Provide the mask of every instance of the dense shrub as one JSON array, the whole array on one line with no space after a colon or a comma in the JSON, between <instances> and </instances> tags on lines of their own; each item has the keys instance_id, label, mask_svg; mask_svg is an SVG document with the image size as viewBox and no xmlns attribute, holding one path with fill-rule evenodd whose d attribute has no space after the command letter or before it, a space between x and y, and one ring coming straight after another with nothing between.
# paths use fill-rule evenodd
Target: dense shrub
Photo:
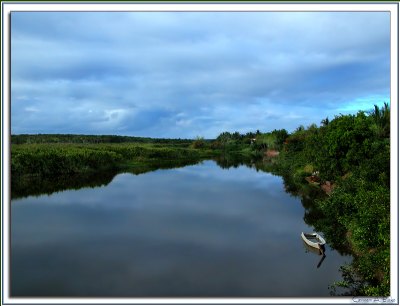
<instances>
[{"instance_id":1,"label":"dense shrub","mask_svg":"<svg viewBox=\"0 0 400 306\"><path fill-rule=\"evenodd\" d=\"M53 175L84 172L87 171L97 171L106 168L114 168L118 167L123 163L142 161L155 159L159 160L190 159L198 159L202 157L203 152L195 149L178 147L162 146L147 144L90 144L86 145L70 144L24 144L20 145L12 145L11 152L11 172L13 177L26 174L32 174L49 176Z\"/></svg>"},{"instance_id":2,"label":"dense shrub","mask_svg":"<svg viewBox=\"0 0 400 306\"><path fill-rule=\"evenodd\" d=\"M13 145L11 152L11 172L13 176L26 174L49 175L81 172L90 169L97 170L106 167L112 167L122 160L122 156L115 152L104 150L96 150L89 147L85 147L58 145L44 145L34 144L32 145Z\"/></svg>"}]
</instances>

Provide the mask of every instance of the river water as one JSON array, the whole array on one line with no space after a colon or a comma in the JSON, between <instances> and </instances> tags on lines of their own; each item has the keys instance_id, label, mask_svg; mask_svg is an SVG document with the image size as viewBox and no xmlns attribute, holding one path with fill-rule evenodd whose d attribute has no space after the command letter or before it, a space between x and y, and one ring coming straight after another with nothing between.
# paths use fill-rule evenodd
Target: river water
<instances>
[{"instance_id":1,"label":"river water","mask_svg":"<svg viewBox=\"0 0 400 306\"><path fill-rule=\"evenodd\" d=\"M338 267L351 260L326 246L326 257L318 269L317 266L322 257L306 249L300 237L301 231L308 232L314 230L303 221L304 209L299 198L292 196L285 192L282 178L244 166L222 170L214 161L205 161L200 164L168 170L158 170L139 175L127 173L118 174L107 186L64 191L48 195L32 196L12 201L11 216L11 296L95 297L318 297L329 296L329 286L342 278Z\"/></svg>"}]
</instances>

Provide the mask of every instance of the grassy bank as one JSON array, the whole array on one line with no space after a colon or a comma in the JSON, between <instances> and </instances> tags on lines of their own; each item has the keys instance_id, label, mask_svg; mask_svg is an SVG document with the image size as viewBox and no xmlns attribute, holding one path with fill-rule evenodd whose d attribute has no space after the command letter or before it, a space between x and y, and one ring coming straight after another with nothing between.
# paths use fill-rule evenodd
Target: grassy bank
<instances>
[{"instance_id":1,"label":"grassy bank","mask_svg":"<svg viewBox=\"0 0 400 306\"><path fill-rule=\"evenodd\" d=\"M13 144L11 147L11 169L12 177L27 175L51 176L63 174L72 174L111 169L116 169L131 168L137 166L141 166L155 161L159 162L171 160L197 160L211 155L212 151L205 149L196 149L186 145L177 146L176 144L170 146L152 143L146 144L124 143L81 144L73 143L36 143L34 144Z\"/></svg>"}]
</instances>

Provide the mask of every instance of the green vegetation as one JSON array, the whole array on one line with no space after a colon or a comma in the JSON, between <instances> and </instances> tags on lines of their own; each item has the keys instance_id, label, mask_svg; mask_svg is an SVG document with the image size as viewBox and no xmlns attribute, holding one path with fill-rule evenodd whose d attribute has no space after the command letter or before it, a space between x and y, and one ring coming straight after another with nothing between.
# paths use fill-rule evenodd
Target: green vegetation
<instances>
[{"instance_id":1,"label":"green vegetation","mask_svg":"<svg viewBox=\"0 0 400 306\"><path fill-rule=\"evenodd\" d=\"M157 139L121 136L60 135L43 134L35 135L11 135L11 172L13 178L29 175L48 177L63 175L80 174L108 170L121 170L134 172L140 169L145 169L152 165L160 166L166 163L183 164L208 158L218 159L220 162L241 159L258 158L263 155L260 148L264 149L268 146L262 142L262 136L271 135L269 142L273 141L277 131L265 134L257 133L249 133L243 136L237 132L232 134L228 132L223 133L215 140L207 140L200 136L193 140L171 139ZM256 138L262 144L258 147L255 142Z\"/></svg>"},{"instance_id":2,"label":"green vegetation","mask_svg":"<svg viewBox=\"0 0 400 306\"><path fill-rule=\"evenodd\" d=\"M342 115L335 117L332 121L324 120L319 128L313 125L305 129L300 127L286 139L285 144L276 164L277 171L285 177L286 183L305 197L309 196L304 188L305 179L311 177L331 195L317 199L307 208L305 219L319 231L323 232L331 246L339 250L345 250L355 256L352 266L342 268L345 281L336 282L336 286L350 288L349 295L387 296L390 292L390 148L390 107L386 104L380 110L377 106L371 113L359 112L355 115Z\"/></svg>"},{"instance_id":3,"label":"green vegetation","mask_svg":"<svg viewBox=\"0 0 400 306\"><path fill-rule=\"evenodd\" d=\"M129 169L136 166L142 166L147 163L150 163L175 160L199 160L208 156L211 153L205 149L200 150L185 146L152 144L133 144L129 143L115 144L110 143L98 144L79 144L71 143L67 144L59 143L42 143L38 144L30 144L12 145L11 150L11 169L12 177L24 175L30 175L51 176L63 174L72 174L111 169Z\"/></svg>"},{"instance_id":4,"label":"green vegetation","mask_svg":"<svg viewBox=\"0 0 400 306\"><path fill-rule=\"evenodd\" d=\"M255 133L251 132L244 134L237 132L232 133L226 132L221 133L212 144L212 148L215 149L221 150L222 154L233 154L245 156L262 157L267 150L280 150L282 147L284 142L288 135L288 132L284 129L280 130L275 130L271 132L263 133L257 130Z\"/></svg>"},{"instance_id":5,"label":"green vegetation","mask_svg":"<svg viewBox=\"0 0 400 306\"><path fill-rule=\"evenodd\" d=\"M196 163L206 158L211 158L214 154L209 148L209 141L201 140L204 144L199 148L196 142L185 140L156 140L150 143L147 139L133 142L134 138L128 138L132 142L120 143L101 143L99 139L108 140L107 136L55 135L17 135L13 135L11 149L11 192L12 198L16 198L31 195L36 195L74 188L99 186L109 183L118 172L126 172L138 174L162 168L174 168ZM21 144L14 144L23 140L28 142ZM33 144L32 141L39 141Z\"/></svg>"},{"instance_id":6,"label":"green vegetation","mask_svg":"<svg viewBox=\"0 0 400 306\"><path fill-rule=\"evenodd\" d=\"M122 161L122 156L114 151L101 147L87 146L52 144L25 144L23 145L12 145L11 150L11 169L12 177L30 174L34 175L49 176L64 174L82 173L91 170L97 170L114 169L117 167L117 163Z\"/></svg>"},{"instance_id":7,"label":"green vegetation","mask_svg":"<svg viewBox=\"0 0 400 306\"><path fill-rule=\"evenodd\" d=\"M180 146L187 146L191 144L193 140L187 139L166 139L160 138L138 137L127 136L109 135L88 135L66 134L37 134L33 135L29 134L20 134L18 135L12 135L11 140L11 144L28 144L33 143L37 144L42 143L48 144L49 143L65 143L88 144L111 143L124 143L147 144L162 144L171 146L175 145Z\"/></svg>"}]
</instances>

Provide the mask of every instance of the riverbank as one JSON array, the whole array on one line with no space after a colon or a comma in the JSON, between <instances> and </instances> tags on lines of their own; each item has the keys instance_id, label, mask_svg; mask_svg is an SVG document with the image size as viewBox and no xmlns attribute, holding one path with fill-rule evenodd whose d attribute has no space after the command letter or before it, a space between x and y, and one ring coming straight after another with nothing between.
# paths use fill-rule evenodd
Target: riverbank
<instances>
[{"instance_id":1,"label":"riverbank","mask_svg":"<svg viewBox=\"0 0 400 306\"><path fill-rule=\"evenodd\" d=\"M319 127L313 125L307 128L299 128L287 138L281 151L274 164L273 171L284 177L288 190L302 197L302 202L306 209L305 220L317 230L323 233L330 245L336 249L352 254L354 258L353 264L342 268L343 280L336 283L336 287L348 288L347 295L386 296L390 295L390 140L388 108L387 107L369 114L360 112L356 115L341 115L330 121L326 121ZM314 190L322 190L326 196L309 196Z\"/></svg>"},{"instance_id":2,"label":"riverbank","mask_svg":"<svg viewBox=\"0 0 400 306\"><path fill-rule=\"evenodd\" d=\"M132 169L149 165L154 164L168 163L170 161L194 161L213 156L213 152L206 149L195 149L187 146L186 144L181 146L173 145L147 144L126 143L120 144L106 143L100 144L46 143L38 143L34 144L28 144L12 145L11 150L11 171L12 177L27 175L39 175L45 177L60 175L84 173L96 171L100 171L122 169Z\"/></svg>"}]
</instances>

